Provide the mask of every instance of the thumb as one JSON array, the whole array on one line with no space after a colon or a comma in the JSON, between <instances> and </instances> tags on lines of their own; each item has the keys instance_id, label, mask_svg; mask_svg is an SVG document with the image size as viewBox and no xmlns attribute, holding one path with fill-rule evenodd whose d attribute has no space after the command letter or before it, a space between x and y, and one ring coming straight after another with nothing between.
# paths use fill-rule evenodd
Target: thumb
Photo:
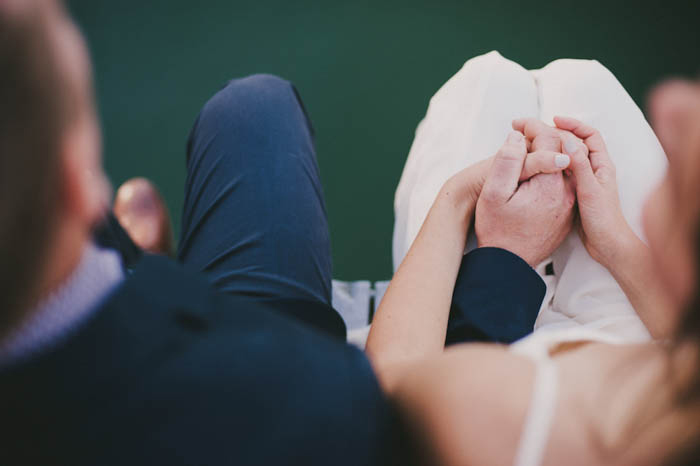
<instances>
[{"instance_id":1,"label":"thumb","mask_svg":"<svg viewBox=\"0 0 700 466\"><path fill-rule=\"evenodd\" d=\"M523 167L527 153L526 141L521 132L513 131L509 135L506 141L494 158L491 167L489 175L485 181L482 193L488 197L505 201L509 199L518 187L518 183Z\"/></svg>"},{"instance_id":2,"label":"thumb","mask_svg":"<svg viewBox=\"0 0 700 466\"><path fill-rule=\"evenodd\" d=\"M588 157L587 148L581 141L573 137L568 137L564 142L563 147L566 154L570 156L571 160L570 169L575 177L577 194L580 195L585 193L589 193L597 187L598 183L593 171Z\"/></svg>"}]
</instances>

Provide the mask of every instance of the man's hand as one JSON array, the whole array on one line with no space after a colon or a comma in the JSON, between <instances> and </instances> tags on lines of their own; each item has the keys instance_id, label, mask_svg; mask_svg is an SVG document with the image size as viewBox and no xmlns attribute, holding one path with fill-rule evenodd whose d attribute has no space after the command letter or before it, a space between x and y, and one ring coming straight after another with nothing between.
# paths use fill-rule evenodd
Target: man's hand
<instances>
[{"instance_id":1,"label":"man's hand","mask_svg":"<svg viewBox=\"0 0 700 466\"><path fill-rule=\"evenodd\" d=\"M509 135L505 144L494 158L477 204L475 226L479 247L497 247L508 250L519 256L534 267L549 256L563 240L571 229L575 199L574 187L564 178L563 173L539 174L519 184L527 155L527 142L522 133L515 131ZM540 142L533 140L530 145L534 151L548 150L554 152L561 151L560 138L555 129L550 128L556 137L542 138Z\"/></svg>"}]
</instances>

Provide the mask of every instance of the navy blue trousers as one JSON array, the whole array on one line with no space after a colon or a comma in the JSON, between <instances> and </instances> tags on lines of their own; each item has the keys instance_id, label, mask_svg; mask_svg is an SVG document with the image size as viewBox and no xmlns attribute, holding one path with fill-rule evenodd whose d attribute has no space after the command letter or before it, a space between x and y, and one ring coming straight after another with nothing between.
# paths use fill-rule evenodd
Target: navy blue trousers
<instances>
[{"instance_id":1,"label":"navy blue trousers","mask_svg":"<svg viewBox=\"0 0 700 466\"><path fill-rule=\"evenodd\" d=\"M332 272L329 232L323 195L316 158L311 123L292 83L270 75L254 75L231 81L205 104L195 122L187 144L187 174L178 259L187 267L207 274L215 286L222 292L274 298L292 298L314 300L330 305Z\"/></svg>"},{"instance_id":2,"label":"navy blue trousers","mask_svg":"<svg viewBox=\"0 0 700 466\"><path fill-rule=\"evenodd\" d=\"M231 81L205 104L194 123L187 145L187 174L178 259L186 267L205 274L221 292L264 298L309 300L325 304L324 310L306 315L290 308L289 314L316 327L334 330L344 336L342 323L331 306L331 252L326 212L315 152L312 127L299 95L291 83L271 75L255 75ZM531 333L545 289L542 280L523 260L505 250L487 248L476 250L465 256L456 282L446 340L447 344L471 341L511 342ZM126 235L110 234L108 240L118 240Z\"/></svg>"}]
</instances>

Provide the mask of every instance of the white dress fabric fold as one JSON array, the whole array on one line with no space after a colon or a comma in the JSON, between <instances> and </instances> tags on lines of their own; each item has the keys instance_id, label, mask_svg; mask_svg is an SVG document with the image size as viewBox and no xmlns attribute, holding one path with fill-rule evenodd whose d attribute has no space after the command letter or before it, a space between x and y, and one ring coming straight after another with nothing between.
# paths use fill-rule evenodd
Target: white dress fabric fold
<instances>
[{"instance_id":1,"label":"white dress fabric fold","mask_svg":"<svg viewBox=\"0 0 700 466\"><path fill-rule=\"evenodd\" d=\"M510 131L513 118L536 117L551 126L555 115L570 116L599 129L606 143L611 157L617 168L617 177L623 214L635 232L644 240L641 224L642 207L647 197L663 177L667 166L665 154L643 114L612 73L597 61L564 59L555 61L538 70L529 71L495 51L467 61L460 71L447 81L432 98L425 117L418 126L395 196L395 224L393 242L393 260L395 270L411 246L442 184L456 172L496 153ZM547 284L547 292L534 330L585 329L587 335L600 335L602 339L612 337L621 342L637 342L649 340L650 336L621 289L609 272L590 257L576 232L572 232L550 258L556 275L544 276L544 267L536 268ZM468 243L468 251L477 245L472 233Z\"/></svg>"}]
</instances>

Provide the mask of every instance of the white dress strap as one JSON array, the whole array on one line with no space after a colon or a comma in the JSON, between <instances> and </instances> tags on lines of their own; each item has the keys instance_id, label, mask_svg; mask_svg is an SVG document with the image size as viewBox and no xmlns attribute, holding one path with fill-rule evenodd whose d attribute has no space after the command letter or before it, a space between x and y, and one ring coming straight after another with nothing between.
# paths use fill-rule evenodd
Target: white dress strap
<instances>
[{"instance_id":1,"label":"white dress strap","mask_svg":"<svg viewBox=\"0 0 700 466\"><path fill-rule=\"evenodd\" d=\"M550 432L555 413L558 395L558 384L557 367L552 359L548 358L532 358L536 365L536 370L531 399L518 447L513 464L517 466L539 466L542 462L543 456L550 436Z\"/></svg>"}]
</instances>

